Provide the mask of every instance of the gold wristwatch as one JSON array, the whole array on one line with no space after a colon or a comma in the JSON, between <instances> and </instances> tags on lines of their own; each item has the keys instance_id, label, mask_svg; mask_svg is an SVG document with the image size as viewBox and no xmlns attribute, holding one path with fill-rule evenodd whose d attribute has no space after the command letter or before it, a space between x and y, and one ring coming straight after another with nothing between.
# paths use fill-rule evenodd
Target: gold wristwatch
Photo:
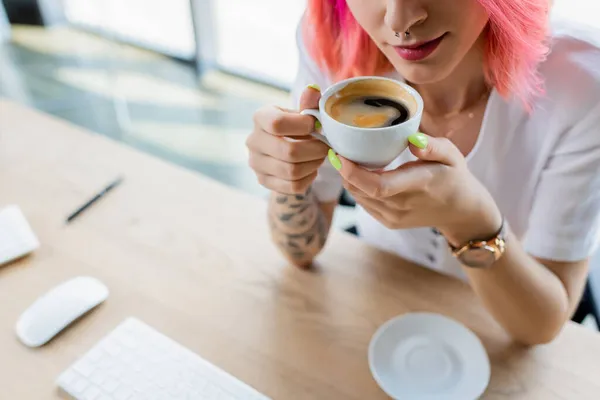
<instances>
[{"instance_id":1,"label":"gold wristwatch","mask_svg":"<svg viewBox=\"0 0 600 400\"><path fill-rule=\"evenodd\" d=\"M506 249L507 231L507 224L503 218L502 224L497 234L492 237L487 239L475 240L470 241L466 244L460 247L455 247L448 243L452 253L464 266L475 268L485 268L489 267L497 261L504 253Z\"/></svg>"}]
</instances>

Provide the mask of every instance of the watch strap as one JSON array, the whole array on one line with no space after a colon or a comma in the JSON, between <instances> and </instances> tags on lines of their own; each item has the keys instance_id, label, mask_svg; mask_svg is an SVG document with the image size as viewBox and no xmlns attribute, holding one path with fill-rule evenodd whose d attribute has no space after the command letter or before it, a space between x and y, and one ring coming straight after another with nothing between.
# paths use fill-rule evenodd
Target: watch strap
<instances>
[{"instance_id":1,"label":"watch strap","mask_svg":"<svg viewBox=\"0 0 600 400\"><path fill-rule=\"evenodd\" d=\"M491 237L488 238L472 240L458 247L454 247L451 243L448 242L450 249L454 255L461 253L470 248L479 247L481 243L498 241L505 242L507 238L507 233L508 229L507 227L507 223L504 217L502 219L501 226L497 233Z\"/></svg>"}]
</instances>

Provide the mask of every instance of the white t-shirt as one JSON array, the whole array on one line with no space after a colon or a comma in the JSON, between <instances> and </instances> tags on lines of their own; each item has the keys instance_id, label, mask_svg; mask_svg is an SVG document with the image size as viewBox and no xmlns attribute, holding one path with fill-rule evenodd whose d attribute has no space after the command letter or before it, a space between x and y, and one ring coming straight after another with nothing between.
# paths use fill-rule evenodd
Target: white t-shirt
<instances>
[{"instance_id":1,"label":"white t-shirt","mask_svg":"<svg viewBox=\"0 0 600 400\"><path fill-rule=\"evenodd\" d=\"M600 243L600 32L591 28L582 28L566 22L554 22L552 51L540 68L545 83L546 95L536 100L533 112L527 113L518 99L506 100L493 90L487 106L481 130L474 148L466 158L470 170L490 192L513 232L530 255L558 261L578 261L590 257ZM443 238L438 236L429 228L390 230L357 206L357 220L360 237L368 243L392 252L426 267L465 279L465 275L459 264L451 255ZM299 72L293 90L293 97L296 105L300 94L308 84L317 83L325 90L331 83L306 52L299 28L297 37L300 56ZM313 186L316 195L323 202L337 200L342 190L341 176L325 161ZM395 162L396 166L415 158L407 149ZM402 79L398 74L390 74L397 79Z\"/></svg>"}]
</instances>

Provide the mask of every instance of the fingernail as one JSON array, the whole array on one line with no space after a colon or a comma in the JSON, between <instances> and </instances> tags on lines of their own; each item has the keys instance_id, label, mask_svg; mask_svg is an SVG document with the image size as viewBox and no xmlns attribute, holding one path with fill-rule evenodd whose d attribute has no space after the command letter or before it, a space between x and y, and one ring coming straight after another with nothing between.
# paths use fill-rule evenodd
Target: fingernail
<instances>
[{"instance_id":1,"label":"fingernail","mask_svg":"<svg viewBox=\"0 0 600 400\"><path fill-rule=\"evenodd\" d=\"M318 120L316 120L315 123L315 130L320 130L322 127L322 125L320 121Z\"/></svg>"},{"instance_id":2,"label":"fingernail","mask_svg":"<svg viewBox=\"0 0 600 400\"><path fill-rule=\"evenodd\" d=\"M321 91L320 86L317 84L311 84L307 86L307 87L315 90L319 92Z\"/></svg>"},{"instance_id":3,"label":"fingernail","mask_svg":"<svg viewBox=\"0 0 600 400\"><path fill-rule=\"evenodd\" d=\"M428 140L427 136L422 133L418 132L414 134L413 134L408 137L408 141L415 146L420 149L426 149L428 144Z\"/></svg>"},{"instance_id":4,"label":"fingernail","mask_svg":"<svg viewBox=\"0 0 600 400\"><path fill-rule=\"evenodd\" d=\"M328 158L333 167L338 171L341 170L342 166L340 159L337 156L333 149L329 149L328 154Z\"/></svg>"}]
</instances>

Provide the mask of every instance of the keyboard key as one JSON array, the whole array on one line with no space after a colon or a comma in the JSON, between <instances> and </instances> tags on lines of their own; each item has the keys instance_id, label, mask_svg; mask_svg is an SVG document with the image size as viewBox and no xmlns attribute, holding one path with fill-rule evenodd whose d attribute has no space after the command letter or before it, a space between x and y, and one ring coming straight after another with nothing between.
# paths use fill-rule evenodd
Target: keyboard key
<instances>
[{"instance_id":1,"label":"keyboard key","mask_svg":"<svg viewBox=\"0 0 600 400\"><path fill-rule=\"evenodd\" d=\"M119 388L120 383L117 379L110 377L103 383L102 388L106 393L110 394L117 390L118 386Z\"/></svg>"},{"instance_id":2,"label":"keyboard key","mask_svg":"<svg viewBox=\"0 0 600 400\"><path fill-rule=\"evenodd\" d=\"M236 398L232 395L228 393L224 392L221 392L217 398L217 400L236 400Z\"/></svg>"},{"instance_id":3,"label":"keyboard key","mask_svg":"<svg viewBox=\"0 0 600 400\"><path fill-rule=\"evenodd\" d=\"M84 400L97 400L101 393L101 392L98 388L94 386L90 386L84 393L82 397L83 399Z\"/></svg>"},{"instance_id":4,"label":"keyboard key","mask_svg":"<svg viewBox=\"0 0 600 400\"><path fill-rule=\"evenodd\" d=\"M129 400L132 396L134 393L134 391L128 387L122 386L114 393L114 399L117 400Z\"/></svg>"},{"instance_id":5,"label":"keyboard key","mask_svg":"<svg viewBox=\"0 0 600 400\"><path fill-rule=\"evenodd\" d=\"M83 393L85 389L89 386L89 381L88 381L84 378L79 378L73 385L72 387L74 391L74 392L79 394Z\"/></svg>"},{"instance_id":6,"label":"keyboard key","mask_svg":"<svg viewBox=\"0 0 600 400\"><path fill-rule=\"evenodd\" d=\"M145 393L149 392L152 385L151 383L144 379L142 379L134 384L133 388L136 393Z\"/></svg>"},{"instance_id":7,"label":"keyboard key","mask_svg":"<svg viewBox=\"0 0 600 400\"><path fill-rule=\"evenodd\" d=\"M157 392L155 391L151 391L144 395L145 396L144 400L157 400L159 396Z\"/></svg>"},{"instance_id":8,"label":"keyboard key","mask_svg":"<svg viewBox=\"0 0 600 400\"><path fill-rule=\"evenodd\" d=\"M168 389L168 393L173 397L180 397L183 393L183 392L180 387L173 385L172 387Z\"/></svg>"},{"instance_id":9,"label":"keyboard key","mask_svg":"<svg viewBox=\"0 0 600 400\"><path fill-rule=\"evenodd\" d=\"M110 356L112 357L116 357L120 354L121 350L121 348L118 344L114 343L107 343L107 344L104 348L105 352Z\"/></svg>"},{"instance_id":10,"label":"keyboard key","mask_svg":"<svg viewBox=\"0 0 600 400\"><path fill-rule=\"evenodd\" d=\"M80 376L73 370L67 370L59 378L61 385L69 386Z\"/></svg>"},{"instance_id":11,"label":"keyboard key","mask_svg":"<svg viewBox=\"0 0 600 400\"><path fill-rule=\"evenodd\" d=\"M88 360L82 360L76 364L74 369L84 377L89 378L94 370L94 367L92 363L87 361Z\"/></svg>"},{"instance_id":12,"label":"keyboard key","mask_svg":"<svg viewBox=\"0 0 600 400\"><path fill-rule=\"evenodd\" d=\"M215 399L219 391L219 389L215 386L213 384L209 384L204 388L203 395L207 397L205 398Z\"/></svg>"},{"instance_id":13,"label":"keyboard key","mask_svg":"<svg viewBox=\"0 0 600 400\"><path fill-rule=\"evenodd\" d=\"M124 364L117 364L116 366L111 369L110 370L110 375L118 379L120 379L126 372L126 368L129 368Z\"/></svg>"},{"instance_id":14,"label":"keyboard key","mask_svg":"<svg viewBox=\"0 0 600 400\"><path fill-rule=\"evenodd\" d=\"M143 365L140 363L134 363L132 367L133 371L137 373L139 373L143 371Z\"/></svg>"},{"instance_id":15,"label":"keyboard key","mask_svg":"<svg viewBox=\"0 0 600 400\"><path fill-rule=\"evenodd\" d=\"M101 387L108 378L107 375L103 372L99 370L97 370L90 376L90 381L94 384Z\"/></svg>"},{"instance_id":16,"label":"keyboard key","mask_svg":"<svg viewBox=\"0 0 600 400\"><path fill-rule=\"evenodd\" d=\"M129 335L122 337L120 341L120 342L123 346L131 349L135 349L137 347L137 343L135 339Z\"/></svg>"},{"instance_id":17,"label":"keyboard key","mask_svg":"<svg viewBox=\"0 0 600 400\"><path fill-rule=\"evenodd\" d=\"M88 358L91 362L96 363L102 358L103 354L101 350L99 349L92 349L88 354Z\"/></svg>"},{"instance_id":18,"label":"keyboard key","mask_svg":"<svg viewBox=\"0 0 600 400\"><path fill-rule=\"evenodd\" d=\"M125 365L129 366L128 367L135 361L135 357L133 353L129 352L126 352L126 353L122 355L121 359Z\"/></svg>"}]
</instances>

